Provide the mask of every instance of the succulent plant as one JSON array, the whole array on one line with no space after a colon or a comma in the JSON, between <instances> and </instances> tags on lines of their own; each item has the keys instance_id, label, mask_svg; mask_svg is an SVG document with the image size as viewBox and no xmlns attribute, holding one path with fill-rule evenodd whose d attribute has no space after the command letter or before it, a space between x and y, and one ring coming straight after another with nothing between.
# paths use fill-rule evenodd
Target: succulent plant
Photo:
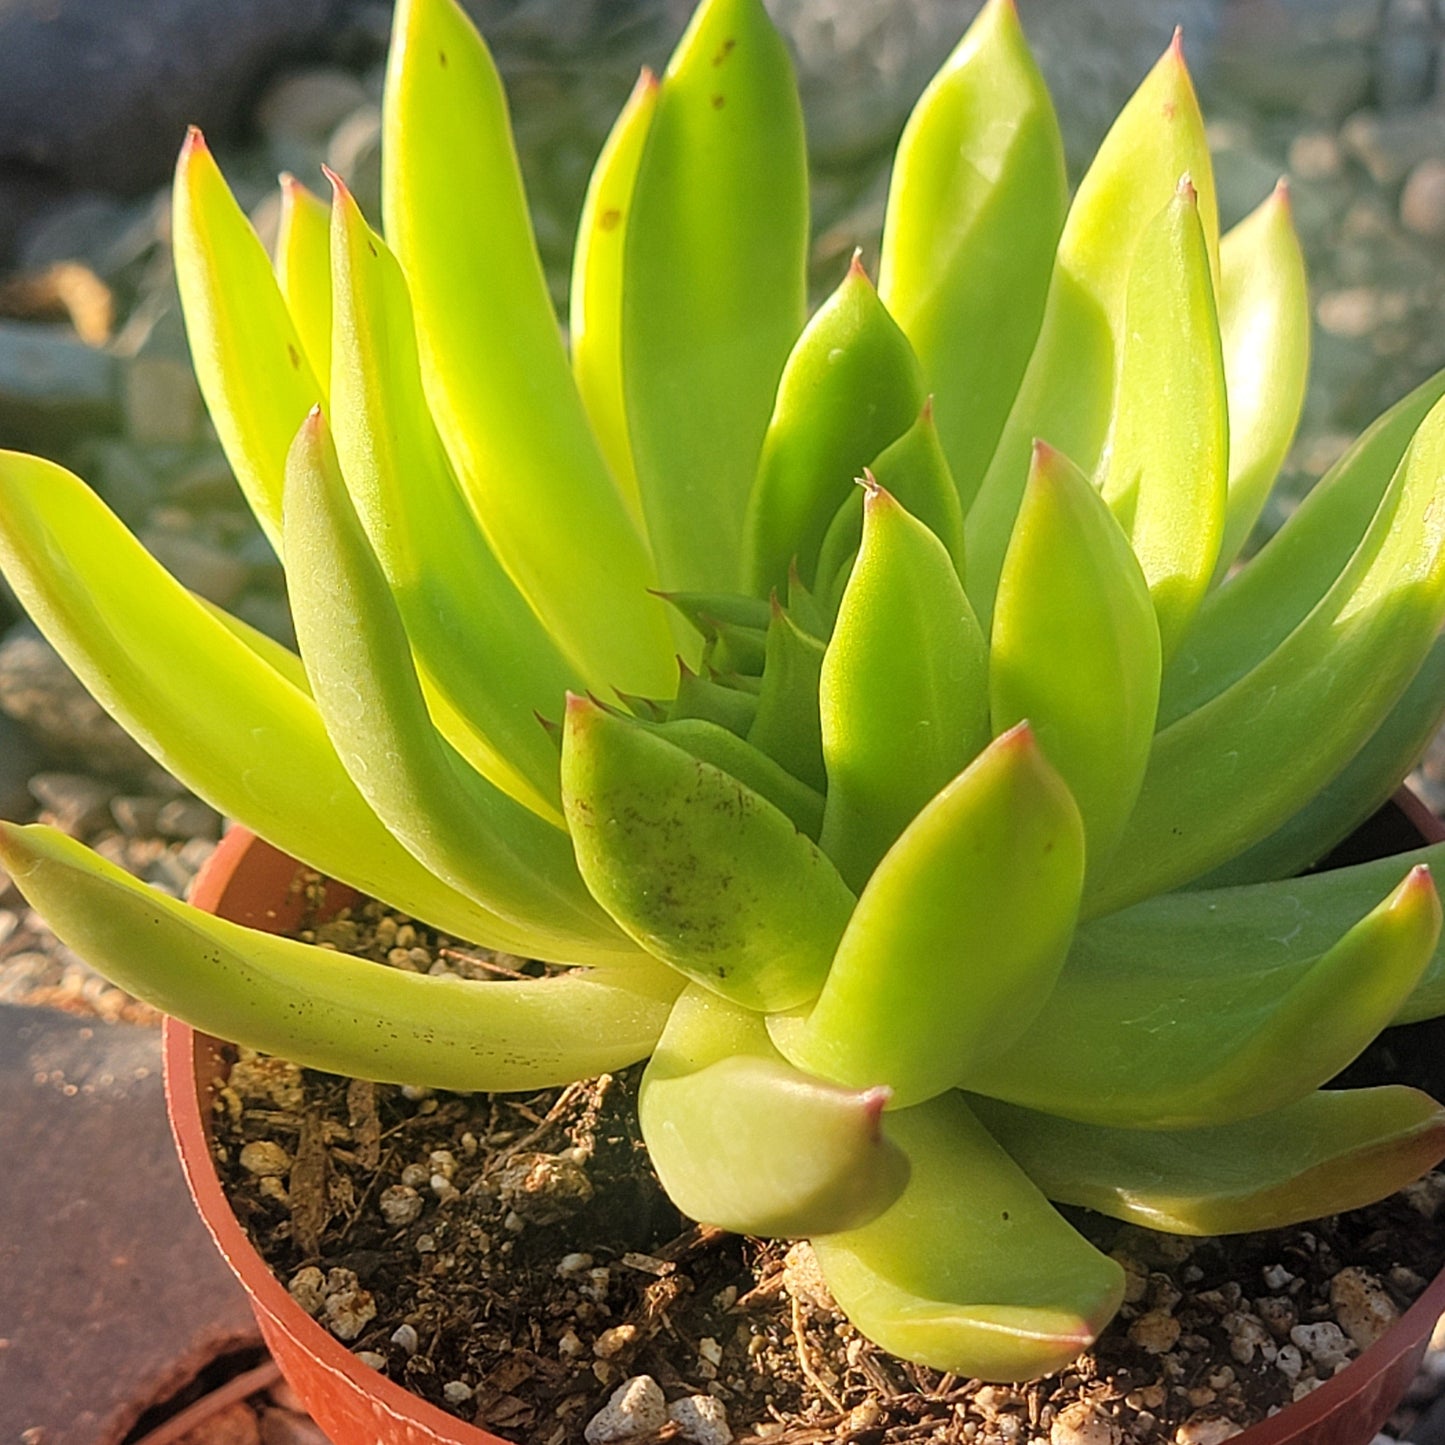
<instances>
[{"instance_id":1,"label":"succulent plant","mask_svg":"<svg viewBox=\"0 0 1445 1445\"><path fill-rule=\"evenodd\" d=\"M1386 1025L1445 1012L1433 851L1295 878L1386 798L1445 712L1445 374L1411 394L1369 429L1251 561L1236 565L1292 438L1304 398L1309 321L1302 261L1283 187L1221 239L1203 125L1177 41L1129 101L1070 202L1055 116L1009 0L991 0L913 112L893 170L877 288L858 259L805 325L808 177L790 61L759 0L704 0L661 79L644 74L599 159L583 209L565 344L538 263L497 73L455 0L402 0L385 92L385 243L338 181L330 210L291 182L275 271L198 134L185 143L175 184L175 256L195 366L222 445L287 574L300 658L181 588L76 478L34 457L0 459L0 563L34 617L104 705L194 791L295 857L459 938L566 966L550 977L486 985L400 972L210 918L153 892L52 829L5 826L0 859L61 936L120 984L214 1033L342 1073L464 1090L532 1089L644 1060L640 1120L661 1181L685 1213L735 1230L809 1238L841 1308L886 1349L961 1375L1011 1380L1057 1369L1090 1343L1121 1302L1121 1269L1067 1224L1050 1199L1185 1233L1251 1230L1363 1204L1407 1182L1445 1155L1445 1112L1413 1089L1322 1090Z\"/></svg>"}]
</instances>

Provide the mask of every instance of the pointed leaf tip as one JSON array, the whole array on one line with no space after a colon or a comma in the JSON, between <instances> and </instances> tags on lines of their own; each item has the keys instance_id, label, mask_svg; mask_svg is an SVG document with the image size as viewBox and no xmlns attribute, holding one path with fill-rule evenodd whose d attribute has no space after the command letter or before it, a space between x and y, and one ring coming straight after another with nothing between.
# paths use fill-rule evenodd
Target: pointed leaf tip
<instances>
[{"instance_id":1,"label":"pointed leaf tip","mask_svg":"<svg viewBox=\"0 0 1445 1445\"><path fill-rule=\"evenodd\" d=\"M862 260L863 250L860 246L855 248L851 256L848 275L850 279L860 279L871 286L871 280Z\"/></svg>"},{"instance_id":2,"label":"pointed leaf tip","mask_svg":"<svg viewBox=\"0 0 1445 1445\"><path fill-rule=\"evenodd\" d=\"M1198 194L1190 173L1186 172L1180 176L1176 191L1176 196L1192 207L1197 207L1198 201Z\"/></svg>"},{"instance_id":3,"label":"pointed leaf tip","mask_svg":"<svg viewBox=\"0 0 1445 1445\"><path fill-rule=\"evenodd\" d=\"M201 153L209 153L209 149L202 131L198 126L190 125L187 129L181 152L181 158L183 162L189 160L193 155Z\"/></svg>"},{"instance_id":4,"label":"pointed leaf tip","mask_svg":"<svg viewBox=\"0 0 1445 1445\"><path fill-rule=\"evenodd\" d=\"M935 422L935 397L931 392L925 399L919 414L919 422L926 426L932 426Z\"/></svg>"}]
</instances>

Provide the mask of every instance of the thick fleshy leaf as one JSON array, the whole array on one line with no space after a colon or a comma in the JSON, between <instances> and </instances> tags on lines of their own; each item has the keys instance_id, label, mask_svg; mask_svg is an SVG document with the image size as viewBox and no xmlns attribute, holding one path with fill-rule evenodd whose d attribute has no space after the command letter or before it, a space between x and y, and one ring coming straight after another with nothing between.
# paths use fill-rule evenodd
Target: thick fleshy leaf
<instances>
[{"instance_id":1,"label":"thick fleshy leaf","mask_svg":"<svg viewBox=\"0 0 1445 1445\"><path fill-rule=\"evenodd\" d=\"M890 1352L966 1378L1023 1381L1061 1369L1089 1346L1123 1301L1124 1271L1071 1228L969 1111L960 1094L950 1093L928 1103L886 1116L886 1132L908 1155L911 1180L896 1204L868 1226L814 1242L818 1262L837 1303L864 1334Z\"/></svg>"},{"instance_id":2,"label":"thick fleshy leaf","mask_svg":"<svg viewBox=\"0 0 1445 1445\"><path fill-rule=\"evenodd\" d=\"M1000 732L1027 718L1077 803L1086 829L1088 869L1096 872L1114 848L1134 805L1152 744L1160 674L1159 633L1147 583L1125 536L1098 492L1067 458L1041 443L1037 449L1000 580L988 661L993 730Z\"/></svg>"},{"instance_id":3,"label":"thick fleshy leaf","mask_svg":"<svg viewBox=\"0 0 1445 1445\"><path fill-rule=\"evenodd\" d=\"M908 1162L899 1147L884 1136L880 1118L888 1097L887 1089L846 1090L791 1069L771 1045L761 1016L694 984L678 999L639 1086L638 1115L651 1162L671 1199L685 1215L738 1233L781 1238L831 1233L864 1225L894 1202L908 1179Z\"/></svg>"},{"instance_id":4,"label":"thick fleshy leaf","mask_svg":"<svg viewBox=\"0 0 1445 1445\"><path fill-rule=\"evenodd\" d=\"M1445 618L1445 508L1441 504L1440 478L1445 475L1445 404L1438 404L1420 428L1363 541L1343 573L1312 613L1271 655L1226 691L1158 734L1134 813L1107 871L1085 898L1085 916L1096 916L1182 884L1243 851L1282 824L1343 768L1387 717L1424 661Z\"/></svg>"},{"instance_id":5,"label":"thick fleshy leaf","mask_svg":"<svg viewBox=\"0 0 1445 1445\"><path fill-rule=\"evenodd\" d=\"M798 626L775 602L766 638L766 657L755 717L747 732L748 741L780 763L797 778L821 792L826 786L819 713L819 683L824 655L824 644Z\"/></svg>"},{"instance_id":6,"label":"thick fleshy leaf","mask_svg":"<svg viewBox=\"0 0 1445 1445\"><path fill-rule=\"evenodd\" d=\"M1229 470L1227 516L1214 578L1217 582L1242 549L1260 514L1294 436L1304 404L1309 365L1311 317L1303 253L1293 223L1288 191L1282 181L1270 197L1221 239L1219 313L1229 410Z\"/></svg>"},{"instance_id":7,"label":"thick fleshy leaf","mask_svg":"<svg viewBox=\"0 0 1445 1445\"><path fill-rule=\"evenodd\" d=\"M719 622L765 631L771 619L771 608L767 600L740 593L671 592L660 594L705 639L710 640L716 633Z\"/></svg>"},{"instance_id":8,"label":"thick fleshy leaf","mask_svg":"<svg viewBox=\"0 0 1445 1445\"><path fill-rule=\"evenodd\" d=\"M192 128L182 149L175 174L172 221L176 276L194 370L226 457L256 518L273 545L279 547L281 501L285 464L290 443L307 412L321 400L324 388L314 372L260 240L228 188L199 131Z\"/></svg>"},{"instance_id":9,"label":"thick fleshy leaf","mask_svg":"<svg viewBox=\"0 0 1445 1445\"><path fill-rule=\"evenodd\" d=\"M658 97L658 83L652 71L644 67L630 97L615 122L592 173L583 204L574 253L570 293L570 342L573 373L597 439L638 525L643 526L643 514L627 423L622 368L622 305L625 248L634 184Z\"/></svg>"},{"instance_id":10,"label":"thick fleshy leaf","mask_svg":"<svg viewBox=\"0 0 1445 1445\"><path fill-rule=\"evenodd\" d=\"M584 963L626 950L625 940L583 887L566 833L486 781L437 731L429 714L400 616L345 489L323 419L318 411L302 426L288 462L283 537L292 609L300 650L324 724L340 759L368 802L399 842L440 879L540 939L548 957Z\"/></svg>"},{"instance_id":11,"label":"thick fleshy leaf","mask_svg":"<svg viewBox=\"0 0 1445 1445\"><path fill-rule=\"evenodd\" d=\"M669 721L700 719L713 722L745 739L756 717L758 700L756 694L723 684L714 677L697 674L683 666L680 671L677 690L669 709Z\"/></svg>"},{"instance_id":12,"label":"thick fleshy leaf","mask_svg":"<svg viewBox=\"0 0 1445 1445\"><path fill-rule=\"evenodd\" d=\"M384 102L383 189L386 234L401 262L412 295L428 399L459 481L497 556L582 673L637 693L662 693L673 679L667 618L647 588L656 584L651 560L598 447L574 384L531 231L501 84L488 51L456 0L403 0L397 8Z\"/></svg>"},{"instance_id":13,"label":"thick fleshy leaf","mask_svg":"<svg viewBox=\"0 0 1445 1445\"><path fill-rule=\"evenodd\" d=\"M1445 720L1445 638L1438 638L1396 707L1348 764L1299 811L1271 835L1194 883L1194 887L1209 888L1292 877L1320 860L1384 805L1426 750Z\"/></svg>"},{"instance_id":14,"label":"thick fleshy leaf","mask_svg":"<svg viewBox=\"0 0 1445 1445\"><path fill-rule=\"evenodd\" d=\"M816 995L855 900L826 857L782 812L735 778L648 730L583 699L569 699L562 758L564 808L583 876L595 896L631 937L695 981L746 1008L793 1008Z\"/></svg>"},{"instance_id":15,"label":"thick fleshy leaf","mask_svg":"<svg viewBox=\"0 0 1445 1445\"><path fill-rule=\"evenodd\" d=\"M331 333L330 212L324 202L290 174L281 176L281 206L275 253L275 271L279 287L313 373L323 389L317 400L325 405L331 370Z\"/></svg>"},{"instance_id":16,"label":"thick fleshy leaf","mask_svg":"<svg viewBox=\"0 0 1445 1445\"><path fill-rule=\"evenodd\" d=\"M1040 437L1068 455L1090 476L1099 467L1111 424L1122 340L1128 277L1141 236L1175 192L1182 176L1189 175L1198 197L1199 215L1212 265L1217 252L1218 232L1212 173L1202 118L1177 38L1122 111L1100 147L1074 198L1061 236L1040 334L1009 417L967 518L967 586L980 620L987 627L1005 551L1026 479L1032 442Z\"/></svg>"},{"instance_id":17,"label":"thick fleshy leaf","mask_svg":"<svg viewBox=\"0 0 1445 1445\"><path fill-rule=\"evenodd\" d=\"M966 767L989 739L987 646L944 544L885 490L870 484L865 501L862 542L824 658L819 691L823 750L828 780L822 843L850 886L860 888L879 860L927 802Z\"/></svg>"},{"instance_id":18,"label":"thick fleshy leaf","mask_svg":"<svg viewBox=\"0 0 1445 1445\"><path fill-rule=\"evenodd\" d=\"M1042 1191L1055 1201L1085 1207L1157 1230L1188 1235L1211 1235L1273 1229L1365 1206L1418 1179L1445 1157L1445 1109L1422 1092L1397 1085L1368 1089L1316 1092L1284 1108L1246 1120L1204 1129L1161 1131L1111 1128L1082 1124L972 1096L969 1102L982 1122Z\"/></svg>"},{"instance_id":19,"label":"thick fleshy leaf","mask_svg":"<svg viewBox=\"0 0 1445 1445\"><path fill-rule=\"evenodd\" d=\"M1349 1063L1395 1018L1431 964L1439 934L1440 906L1428 869L1416 866L1398 887L1321 954L1318 922L1311 931L1316 951L1288 937L1290 927L1305 928L1295 894L1309 880L1180 897L1196 900L1193 913L1165 898L1079 931L1059 980L1040 1014L1010 1049L981 1068L965 1068L962 1086L1019 1105L1087 1122L1133 1128L1193 1128L1251 1117L1302 1099ZM1342 906L1322 909L1322 917L1335 922ZM1276 934L1265 933L1260 916L1275 920ZM1195 926L1180 928L1181 911ZM1397 874L1402 860L1388 860Z\"/></svg>"},{"instance_id":20,"label":"thick fleshy leaf","mask_svg":"<svg viewBox=\"0 0 1445 1445\"><path fill-rule=\"evenodd\" d=\"M1258 554L1205 599L1165 671L1161 692L1159 725L1161 730L1215 697L1265 659L1299 625L1335 583L1362 540L1416 431L1445 392L1444 370L1412 392L1376 421L1329 471Z\"/></svg>"},{"instance_id":21,"label":"thick fleshy leaf","mask_svg":"<svg viewBox=\"0 0 1445 1445\"><path fill-rule=\"evenodd\" d=\"M1204 594L1214 571L1225 521L1229 448L1225 377L1209 252L1193 186L1187 179L1140 239L1130 271L1112 429L1100 486L1142 566L1158 620L1163 655L1171 654Z\"/></svg>"},{"instance_id":22,"label":"thick fleshy leaf","mask_svg":"<svg viewBox=\"0 0 1445 1445\"><path fill-rule=\"evenodd\" d=\"M880 294L913 345L938 405L939 432L965 511L983 477L1039 332L1057 242L1068 202L1061 136L1051 100L1028 48L1012 0L990 0L915 106L897 149L886 210L880 270Z\"/></svg>"},{"instance_id":23,"label":"thick fleshy leaf","mask_svg":"<svg viewBox=\"0 0 1445 1445\"><path fill-rule=\"evenodd\" d=\"M735 777L786 815L800 832L816 841L822 829L824 801L820 794L796 778L770 757L724 726L700 718L680 719L644 724L681 749Z\"/></svg>"},{"instance_id":24,"label":"thick fleshy leaf","mask_svg":"<svg viewBox=\"0 0 1445 1445\"><path fill-rule=\"evenodd\" d=\"M331 267L336 284L333 392L334 437L345 483L401 615L418 668L446 698L483 746L488 778L535 809L560 820L556 749L536 722L536 713L556 713L567 690L582 684L491 551L456 485L423 395L412 316L400 270L382 241L370 230L350 194L338 182L331 234Z\"/></svg>"},{"instance_id":25,"label":"thick fleshy leaf","mask_svg":"<svg viewBox=\"0 0 1445 1445\"><path fill-rule=\"evenodd\" d=\"M1027 1027L1049 994L1069 947L1083 875L1083 830L1075 804L1023 724L996 741L922 811L874 871L843 934L821 993L811 1012L769 1018L773 1041L795 1066L852 1087L886 1083L904 1106L930 1097L981 1071Z\"/></svg>"},{"instance_id":26,"label":"thick fleshy leaf","mask_svg":"<svg viewBox=\"0 0 1445 1445\"><path fill-rule=\"evenodd\" d=\"M437 879L410 856L376 818L340 764L311 699L253 642L243 638L165 572L83 482L49 461L0 452L0 567L27 611L89 691L157 760L199 796L306 864L418 916L458 937L526 954L533 944L529 931L507 924Z\"/></svg>"},{"instance_id":27,"label":"thick fleshy leaf","mask_svg":"<svg viewBox=\"0 0 1445 1445\"><path fill-rule=\"evenodd\" d=\"M804 319L807 236L807 176L801 113L789 57L760 0L702 0L667 67L636 178L628 221L622 294L622 362L628 425L647 524L664 586L708 590L736 588L744 514L778 380Z\"/></svg>"},{"instance_id":28,"label":"thick fleshy leaf","mask_svg":"<svg viewBox=\"0 0 1445 1445\"><path fill-rule=\"evenodd\" d=\"M575 970L556 978L485 984L411 973L227 922L166 897L53 829L0 823L0 862L61 938L116 984L207 1032L320 1069L358 1077L465 1091L537 1089L623 1066L647 1056L664 1025L678 982L666 969L634 965L619 969Z\"/></svg>"},{"instance_id":29,"label":"thick fleshy leaf","mask_svg":"<svg viewBox=\"0 0 1445 1445\"><path fill-rule=\"evenodd\" d=\"M785 587L793 564L806 585L815 581L819 549L829 524L865 465L913 424L925 399L922 375L906 337L884 307L856 254L846 279L816 313L787 359L748 504L744 548L747 586L760 597Z\"/></svg>"}]
</instances>

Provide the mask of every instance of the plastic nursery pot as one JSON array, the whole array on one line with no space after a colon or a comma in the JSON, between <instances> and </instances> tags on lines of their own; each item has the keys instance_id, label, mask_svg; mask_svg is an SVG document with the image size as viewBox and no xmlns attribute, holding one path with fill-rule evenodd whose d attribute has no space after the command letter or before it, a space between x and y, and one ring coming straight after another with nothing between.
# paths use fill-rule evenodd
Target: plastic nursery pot
<instances>
[{"instance_id":1,"label":"plastic nursery pot","mask_svg":"<svg viewBox=\"0 0 1445 1445\"><path fill-rule=\"evenodd\" d=\"M219 1250L247 1292L264 1338L287 1380L334 1445L509 1445L502 1439L443 1412L364 1365L292 1300L251 1244L230 1209L213 1166L210 1148L212 1095L228 1070L224 1043L167 1018L164 1031L165 1084L172 1129L191 1194ZM1369 1445L1416 1374L1435 1323L1445 1310L1444 1269L1406 1313L1383 1336L1340 1373L1303 1398L1233 1438L1237 1445ZM237 922L279 933L296 925L302 902L292 889L298 865L239 826L229 831L198 879L191 899L197 906ZM1405 789L1331 856L1330 863L1354 862L1445 840L1445 827ZM338 909L358 896L348 889L332 887L326 903Z\"/></svg>"}]
</instances>

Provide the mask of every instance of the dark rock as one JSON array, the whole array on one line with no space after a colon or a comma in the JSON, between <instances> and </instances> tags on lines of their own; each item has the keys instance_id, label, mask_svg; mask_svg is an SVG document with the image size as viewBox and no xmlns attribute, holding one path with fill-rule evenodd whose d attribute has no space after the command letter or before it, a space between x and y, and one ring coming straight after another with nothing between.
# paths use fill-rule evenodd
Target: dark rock
<instances>
[{"instance_id":1,"label":"dark rock","mask_svg":"<svg viewBox=\"0 0 1445 1445\"><path fill-rule=\"evenodd\" d=\"M111 818L110 804L113 789L102 782L85 774L67 773L39 773L29 780L29 790L42 808L48 822L73 837L85 837Z\"/></svg>"},{"instance_id":2,"label":"dark rock","mask_svg":"<svg viewBox=\"0 0 1445 1445\"><path fill-rule=\"evenodd\" d=\"M1385 110L1411 107L1428 100L1435 78L1438 32L1435 18L1432 14L1430 0L1389 0L1384 16L1377 51L1374 86L1376 102Z\"/></svg>"},{"instance_id":3,"label":"dark rock","mask_svg":"<svg viewBox=\"0 0 1445 1445\"><path fill-rule=\"evenodd\" d=\"M220 547L197 535L152 527L143 533L142 541L159 563L187 588L222 606L227 606L242 592L248 580L248 567Z\"/></svg>"},{"instance_id":4,"label":"dark rock","mask_svg":"<svg viewBox=\"0 0 1445 1445\"><path fill-rule=\"evenodd\" d=\"M6 1349L0 1351L0 1396L8 1439L42 1440L45 1445L118 1445L146 1409L169 1399L218 1356L259 1343L249 1308L196 1216L175 1159L164 1110L158 1033L154 1028L99 1024L46 1009L3 1006L0 1010L0 1154L7 1166L0 1176L0 1278L4 1279Z\"/></svg>"},{"instance_id":5,"label":"dark rock","mask_svg":"<svg viewBox=\"0 0 1445 1445\"><path fill-rule=\"evenodd\" d=\"M117 410L117 363L112 356L84 344L69 329L0 320L0 434L8 445L36 445L72 437L78 431L107 429L113 425Z\"/></svg>"},{"instance_id":6,"label":"dark rock","mask_svg":"<svg viewBox=\"0 0 1445 1445\"><path fill-rule=\"evenodd\" d=\"M159 810L155 819L155 827L161 836L183 841L199 838L214 842L220 839L222 828L222 819L215 809L192 796L166 802Z\"/></svg>"},{"instance_id":7,"label":"dark rock","mask_svg":"<svg viewBox=\"0 0 1445 1445\"><path fill-rule=\"evenodd\" d=\"M0 818L12 821L27 821L34 816L33 796L28 787L30 777L44 766L44 753L40 746L19 723L0 712Z\"/></svg>"},{"instance_id":8,"label":"dark rock","mask_svg":"<svg viewBox=\"0 0 1445 1445\"><path fill-rule=\"evenodd\" d=\"M333 0L127 0L0 0L0 167L20 168L80 185L131 195L166 180L189 122L224 133L235 126L260 77L284 55L317 44L336 8Z\"/></svg>"},{"instance_id":9,"label":"dark rock","mask_svg":"<svg viewBox=\"0 0 1445 1445\"><path fill-rule=\"evenodd\" d=\"M144 777L155 768L150 758L95 702L54 650L28 621L12 627L0 642L0 711L17 721L55 757L72 760L95 772L115 777Z\"/></svg>"}]
</instances>

